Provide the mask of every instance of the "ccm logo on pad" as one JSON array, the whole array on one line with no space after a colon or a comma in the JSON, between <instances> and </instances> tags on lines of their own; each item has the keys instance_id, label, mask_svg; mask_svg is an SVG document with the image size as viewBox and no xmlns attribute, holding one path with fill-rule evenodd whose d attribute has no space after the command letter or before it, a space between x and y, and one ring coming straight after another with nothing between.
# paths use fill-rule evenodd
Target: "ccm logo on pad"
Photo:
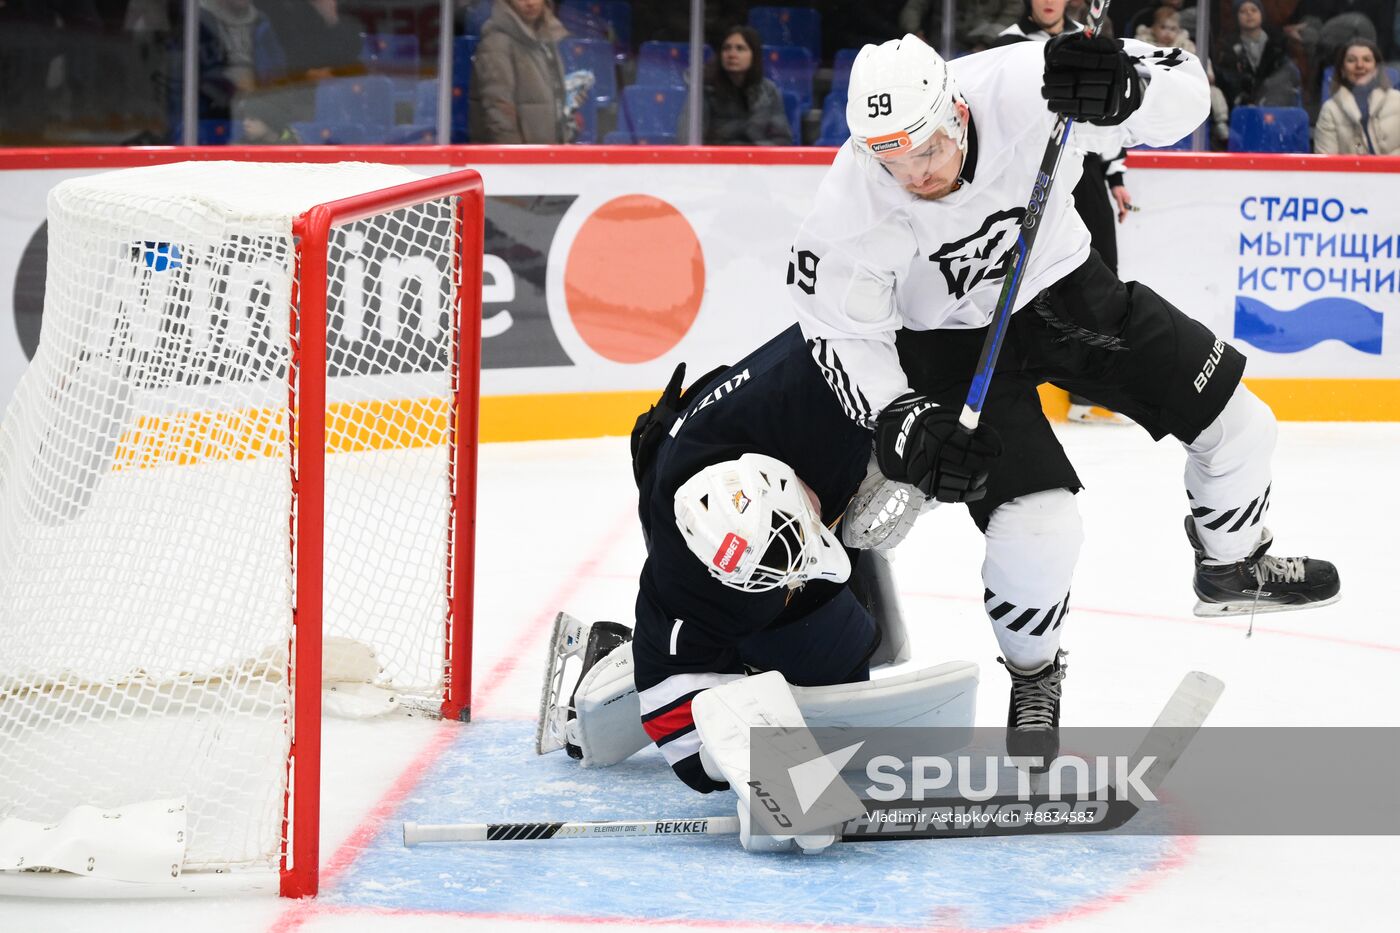
<instances>
[{"instance_id":1,"label":"ccm logo on pad","mask_svg":"<svg viewBox=\"0 0 1400 933\"><path fill-rule=\"evenodd\" d=\"M726 573L732 572L738 565L742 556L748 548L748 544L746 540L731 532L726 535L712 560L713 564L722 571Z\"/></svg>"}]
</instances>

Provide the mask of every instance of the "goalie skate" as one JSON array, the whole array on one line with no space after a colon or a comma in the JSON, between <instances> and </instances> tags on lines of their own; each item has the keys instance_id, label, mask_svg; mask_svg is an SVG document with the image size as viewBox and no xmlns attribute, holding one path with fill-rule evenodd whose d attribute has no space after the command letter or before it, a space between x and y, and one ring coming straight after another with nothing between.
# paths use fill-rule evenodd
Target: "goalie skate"
<instances>
[{"instance_id":1,"label":"goalie skate","mask_svg":"<svg viewBox=\"0 0 1400 933\"><path fill-rule=\"evenodd\" d=\"M613 649L630 640L631 632L627 627L613 622L583 622L561 611L555 620L549 646L541 693L536 736L536 753L542 755L565 748L572 758L582 758L582 751L570 729L576 717L573 699L577 686L585 673Z\"/></svg>"}]
</instances>

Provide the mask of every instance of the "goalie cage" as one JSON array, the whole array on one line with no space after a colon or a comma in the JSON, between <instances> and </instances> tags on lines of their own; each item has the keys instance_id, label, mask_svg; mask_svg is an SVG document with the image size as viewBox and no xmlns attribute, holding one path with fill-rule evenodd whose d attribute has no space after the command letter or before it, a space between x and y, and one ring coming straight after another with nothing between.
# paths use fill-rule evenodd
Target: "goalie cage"
<instances>
[{"instance_id":1,"label":"goalie cage","mask_svg":"<svg viewBox=\"0 0 1400 933\"><path fill-rule=\"evenodd\" d=\"M348 681L371 681L400 707L460 720L468 719L484 196L478 173L465 171L425 178L392 166L203 162L118 171L64 182L48 198L49 261L41 342L0 428L0 820L41 830L83 807L111 808L155 800L186 802L183 854L162 885L98 885L122 889L277 889L288 897L317 892L323 635L355 660ZM58 893L92 885L6 870L0 890Z\"/></svg>"}]
</instances>

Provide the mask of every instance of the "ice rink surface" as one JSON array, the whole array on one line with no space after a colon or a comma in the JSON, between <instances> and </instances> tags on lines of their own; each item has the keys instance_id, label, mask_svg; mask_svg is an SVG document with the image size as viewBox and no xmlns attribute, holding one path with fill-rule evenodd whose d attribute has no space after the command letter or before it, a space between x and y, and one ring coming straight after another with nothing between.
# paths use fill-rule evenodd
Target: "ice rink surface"
<instances>
[{"instance_id":1,"label":"ice rink surface","mask_svg":"<svg viewBox=\"0 0 1400 933\"><path fill-rule=\"evenodd\" d=\"M817 857L746 855L733 837L545 842L403 849L397 836L403 819L431 822L706 815L732 812L732 795L697 796L674 779L653 750L613 769L583 770L561 754L533 756L533 725L547 637L555 611L630 622L635 580L643 554L625 439L488 445L481 450L473 724L408 721L327 724L322 839L322 897L308 902L253 898L159 902L0 901L0 931L141 931L145 933L521 930L642 926L649 930L780 929L1170 931L1377 931L1394 929L1391 886L1400 870L1400 839L1392 837L1248 837L1094 836L844 845ZM1190 551L1183 534L1182 452L1171 440L1155 445L1138 429L1068 426L1059 431L1087 487L1078 499L1087 532L1063 643L1070 653L1062 720L1066 725L1148 726L1186 670L1207 670L1227 683L1210 725L1398 726L1400 714L1392 696L1400 673L1400 635L1388 582L1400 512L1400 425L1282 425L1269 521L1278 555L1310 554L1335 561L1343 580L1343 601L1320 610L1259 616L1248 640L1245 620L1194 618ZM894 560L918 665L965 658L982 666L977 724L1004 723L1008 686L981 603L981 538L961 507L944 506L924 516Z\"/></svg>"}]
</instances>

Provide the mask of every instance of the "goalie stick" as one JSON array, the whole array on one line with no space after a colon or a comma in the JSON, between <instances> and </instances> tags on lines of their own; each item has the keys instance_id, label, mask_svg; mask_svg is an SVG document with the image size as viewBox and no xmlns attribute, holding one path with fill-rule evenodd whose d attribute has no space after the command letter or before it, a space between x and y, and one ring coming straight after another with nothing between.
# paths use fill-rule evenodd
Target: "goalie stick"
<instances>
[{"instance_id":1,"label":"goalie stick","mask_svg":"<svg viewBox=\"0 0 1400 933\"><path fill-rule=\"evenodd\" d=\"M714 816L694 818L597 821L553 821L506 823L426 824L404 822L402 839L406 847L420 844L590 838L627 838L686 835L726 835L739 833L738 817ZM1132 756L1140 760L1151 755L1155 761L1144 773L1141 783L1155 793L1210 713L1225 687L1222 681L1202 672L1190 672L1185 676ZM1139 812L1139 805L1121 796L1099 802L1106 804L1105 818L1092 823L1062 823L1010 829L988 821L983 828L961 828L935 834L848 829L852 824L874 825L868 820L847 823L839 840L843 842L954 838L977 836L1034 835L1063 832L1103 832L1123 826ZM1029 804L1048 802L1050 798L1033 796L1026 800L996 797L978 804L988 808L1004 803Z\"/></svg>"},{"instance_id":2,"label":"goalie stick","mask_svg":"<svg viewBox=\"0 0 1400 933\"><path fill-rule=\"evenodd\" d=\"M959 418L960 425L969 435L977 428L1009 321L1039 228L1039 221L1044 211L1073 122L1072 118L1061 115L1057 120L1046 147L1020 227L1018 238L1005 260L1011 267L1003 279L1003 286L991 319L967 398ZM1087 21L1083 32L1086 37L1093 37L1101 27L1110 0L1090 0Z\"/></svg>"}]
</instances>

